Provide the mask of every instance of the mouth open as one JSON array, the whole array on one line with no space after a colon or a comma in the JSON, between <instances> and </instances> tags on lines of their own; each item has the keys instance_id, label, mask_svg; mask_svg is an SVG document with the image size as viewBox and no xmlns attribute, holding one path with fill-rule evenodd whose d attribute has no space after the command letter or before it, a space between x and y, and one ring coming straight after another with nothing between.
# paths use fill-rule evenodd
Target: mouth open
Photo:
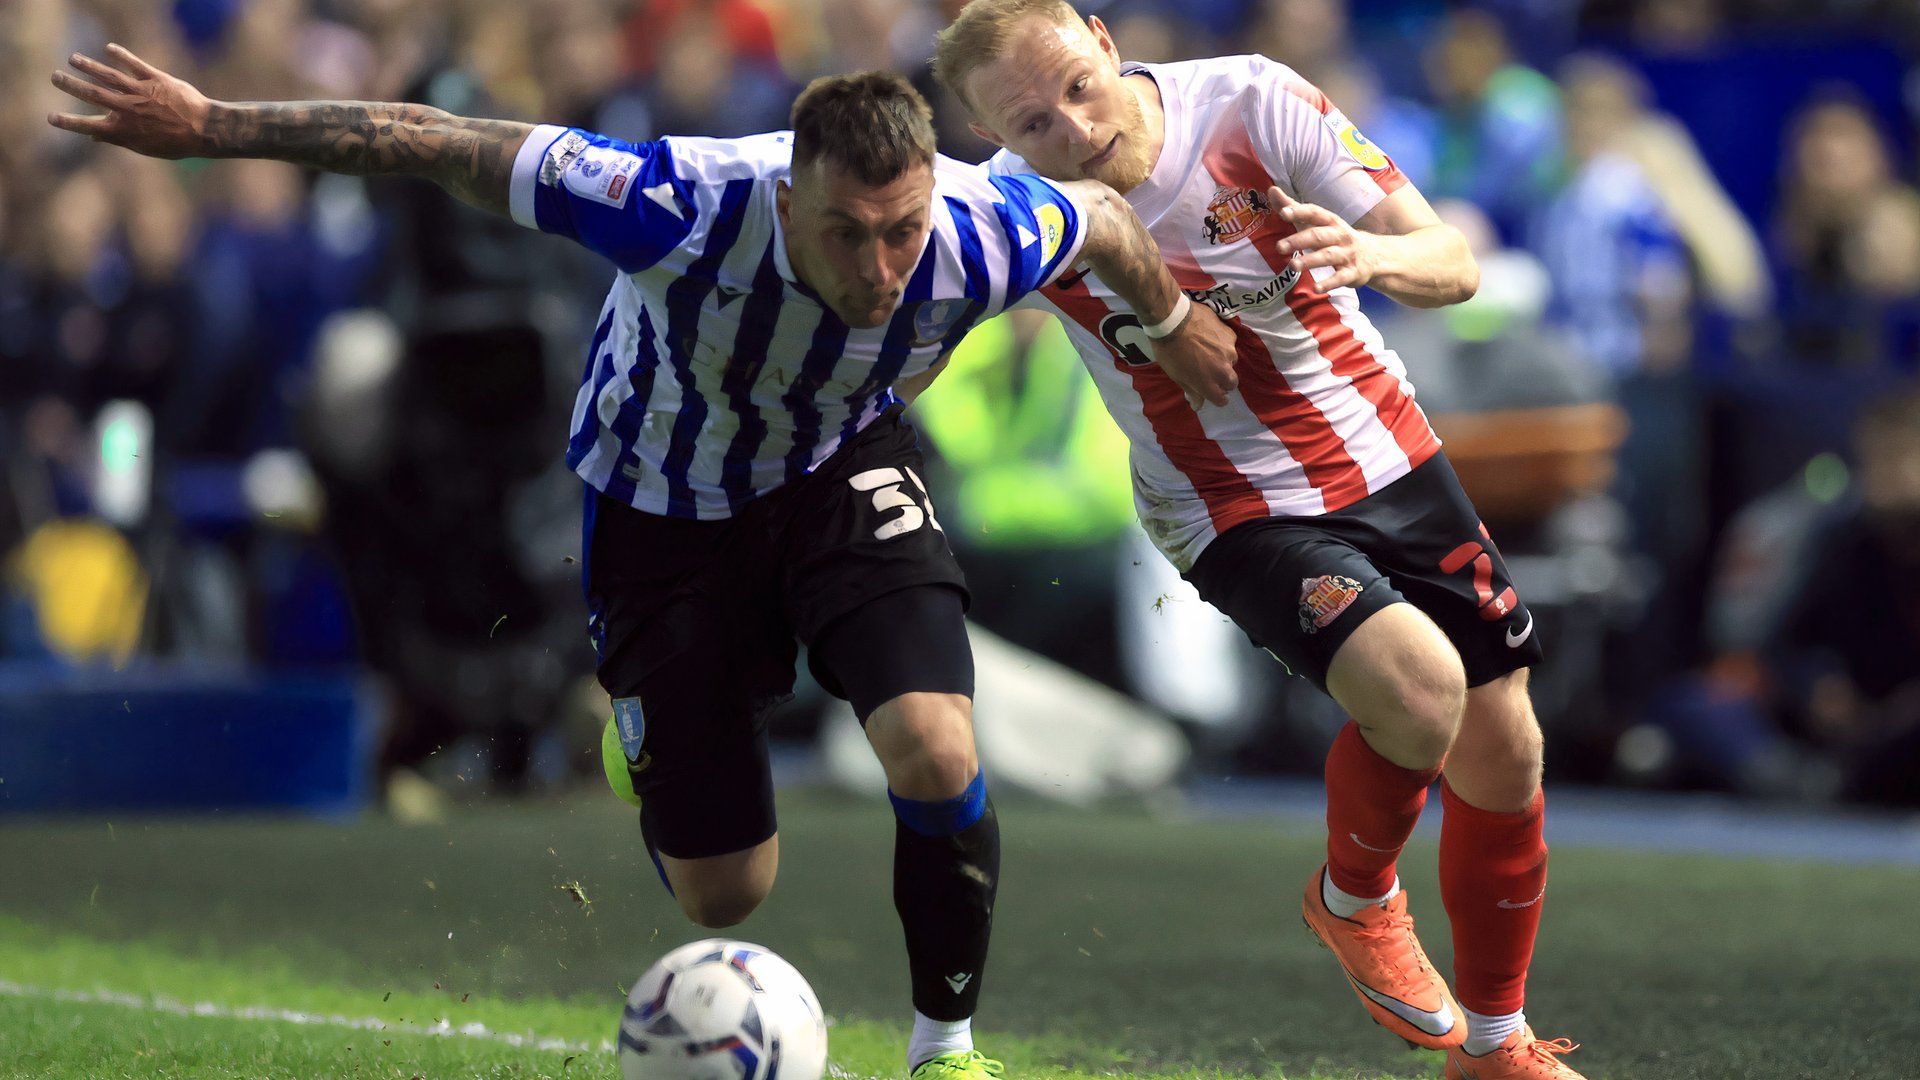
<instances>
[{"instance_id":1,"label":"mouth open","mask_svg":"<svg viewBox=\"0 0 1920 1080\"><path fill-rule=\"evenodd\" d=\"M1116 133L1104 149L1099 153L1083 162L1082 167L1083 173L1088 173L1109 162L1116 156L1120 134Z\"/></svg>"}]
</instances>

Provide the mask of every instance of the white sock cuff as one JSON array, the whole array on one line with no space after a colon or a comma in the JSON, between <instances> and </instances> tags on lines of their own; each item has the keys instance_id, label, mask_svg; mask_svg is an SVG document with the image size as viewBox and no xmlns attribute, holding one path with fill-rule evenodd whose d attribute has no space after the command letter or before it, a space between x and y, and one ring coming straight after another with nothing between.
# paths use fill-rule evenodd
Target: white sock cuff
<instances>
[{"instance_id":1,"label":"white sock cuff","mask_svg":"<svg viewBox=\"0 0 1920 1080\"><path fill-rule=\"evenodd\" d=\"M952 1022L935 1020L916 1011L913 1030L908 1049L909 1070L939 1054L973 1049L970 1017Z\"/></svg>"},{"instance_id":2,"label":"white sock cuff","mask_svg":"<svg viewBox=\"0 0 1920 1080\"><path fill-rule=\"evenodd\" d=\"M1468 1037L1462 1049L1470 1056L1483 1056L1499 1048L1515 1032L1520 1030L1525 1024L1524 1010L1502 1015L1484 1015L1462 1008L1467 1020Z\"/></svg>"},{"instance_id":3,"label":"white sock cuff","mask_svg":"<svg viewBox=\"0 0 1920 1080\"><path fill-rule=\"evenodd\" d=\"M1371 898L1358 897L1341 890L1333 882L1329 873L1323 873L1323 901L1332 913L1342 918L1351 918L1367 906L1385 904L1401 891L1397 874L1387 894Z\"/></svg>"}]
</instances>

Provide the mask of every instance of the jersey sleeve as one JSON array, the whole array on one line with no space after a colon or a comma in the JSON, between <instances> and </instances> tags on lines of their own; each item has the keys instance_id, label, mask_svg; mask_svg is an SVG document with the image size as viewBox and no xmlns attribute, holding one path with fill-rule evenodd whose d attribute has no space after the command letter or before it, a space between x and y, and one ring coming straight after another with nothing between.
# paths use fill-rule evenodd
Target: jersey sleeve
<instances>
[{"instance_id":1,"label":"jersey sleeve","mask_svg":"<svg viewBox=\"0 0 1920 1080\"><path fill-rule=\"evenodd\" d=\"M1283 65L1263 61L1256 73L1260 91L1253 99L1258 115L1248 119L1255 150L1270 176L1290 187L1294 198L1328 208L1350 223L1364 216L1385 197L1408 182L1383 149L1369 141L1320 90Z\"/></svg>"},{"instance_id":2,"label":"jersey sleeve","mask_svg":"<svg viewBox=\"0 0 1920 1080\"><path fill-rule=\"evenodd\" d=\"M698 216L692 183L675 175L672 150L665 139L636 144L580 130L545 125L534 128L515 158L510 185L510 211L518 224L567 237L608 258L629 274L650 266L684 242L693 231Z\"/></svg>"},{"instance_id":3,"label":"jersey sleeve","mask_svg":"<svg viewBox=\"0 0 1920 1080\"><path fill-rule=\"evenodd\" d=\"M992 207L998 220L997 238L1006 251L1006 283L1004 307L1011 307L1027 295L1057 280L1078 260L1090 218L1080 200L1061 187L1035 175L991 175L987 178L996 197Z\"/></svg>"}]
</instances>

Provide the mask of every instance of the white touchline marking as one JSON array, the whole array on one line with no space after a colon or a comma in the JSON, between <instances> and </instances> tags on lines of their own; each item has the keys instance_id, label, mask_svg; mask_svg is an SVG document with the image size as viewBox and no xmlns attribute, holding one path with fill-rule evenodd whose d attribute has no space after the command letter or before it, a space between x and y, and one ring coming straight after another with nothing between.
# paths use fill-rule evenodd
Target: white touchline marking
<instances>
[{"instance_id":1,"label":"white touchline marking","mask_svg":"<svg viewBox=\"0 0 1920 1080\"><path fill-rule=\"evenodd\" d=\"M444 1019L430 1025L386 1021L376 1018L313 1013L261 1006L234 1007L206 1002L188 1002L160 996L151 997L107 991L81 991L30 986L0 979L0 996L85 1004L104 1004L183 1017L275 1021L297 1024L436 1037L481 1039L519 1048L568 1053L613 1052L614 1044L609 1039L593 1044L528 1034L497 1032L476 1021L457 1026Z\"/></svg>"}]
</instances>

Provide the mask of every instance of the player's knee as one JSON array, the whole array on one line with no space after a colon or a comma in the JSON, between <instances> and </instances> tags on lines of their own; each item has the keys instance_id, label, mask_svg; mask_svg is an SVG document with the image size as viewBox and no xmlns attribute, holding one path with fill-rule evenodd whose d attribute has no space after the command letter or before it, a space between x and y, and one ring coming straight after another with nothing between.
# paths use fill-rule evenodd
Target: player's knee
<instances>
[{"instance_id":1,"label":"player's knee","mask_svg":"<svg viewBox=\"0 0 1920 1080\"><path fill-rule=\"evenodd\" d=\"M1360 625L1334 656L1327 687L1369 735L1386 738L1398 752L1391 755L1395 761L1438 764L1457 737L1466 704L1466 676L1458 652L1431 619L1409 604L1399 603L1381 609Z\"/></svg>"},{"instance_id":2,"label":"player's knee","mask_svg":"<svg viewBox=\"0 0 1920 1080\"><path fill-rule=\"evenodd\" d=\"M969 713L961 696L945 694L908 694L885 704L868 720L868 734L886 770L890 789L899 796L917 799L946 799L965 791L979 770Z\"/></svg>"},{"instance_id":3,"label":"player's knee","mask_svg":"<svg viewBox=\"0 0 1920 1080\"><path fill-rule=\"evenodd\" d=\"M1444 753L1457 737L1465 710L1467 688L1463 666L1457 654L1449 649L1443 652L1430 654L1409 665L1408 676L1400 686L1401 706L1414 728Z\"/></svg>"},{"instance_id":4,"label":"player's knee","mask_svg":"<svg viewBox=\"0 0 1920 1080\"><path fill-rule=\"evenodd\" d=\"M1449 651L1408 654L1384 676L1383 693L1374 697L1374 707L1354 717L1363 726L1391 729L1397 741L1418 756L1436 763L1448 753L1459 733L1466 704L1465 675L1457 655Z\"/></svg>"},{"instance_id":5,"label":"player's knee","mask_svg":"<svg viewBox=\"0 0 1920 1080\"><path fill-rule=\"evenodd\" d=\"M933 735L906 756L897 769L900 782L892 785L897 793L920 798L950 797L965 790L979 770L970 732L941 731Z\"/></svg>"}]
</instances>

